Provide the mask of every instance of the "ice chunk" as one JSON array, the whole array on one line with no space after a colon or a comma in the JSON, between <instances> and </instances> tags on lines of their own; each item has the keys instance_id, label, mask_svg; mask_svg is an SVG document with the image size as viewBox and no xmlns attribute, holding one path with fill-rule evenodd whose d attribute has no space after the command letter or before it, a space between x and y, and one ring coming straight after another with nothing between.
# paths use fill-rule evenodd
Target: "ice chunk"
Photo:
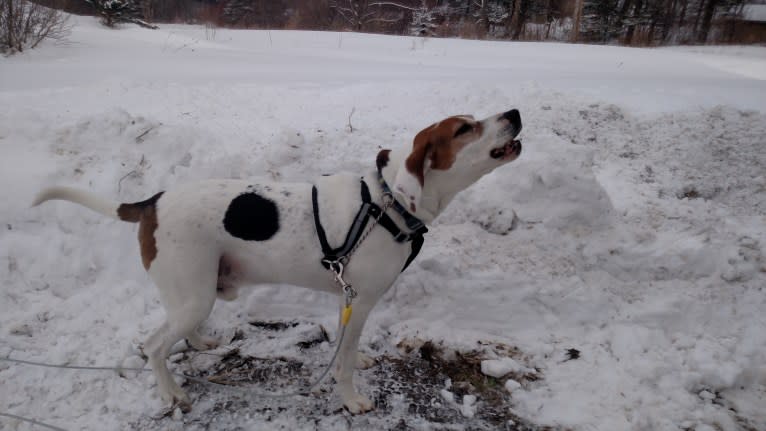
<instances>
[{"instance_id":1,"label":"ice chunk","mask_svg":"<svg viewBox=\"0 0 766 431\"><path fill-rule=\"evenodd\" d=\"M511 379L508 379L505 384L505 389L510 393L521 387L521 384L515 380Z\"/></svg>"},{"instance_id":2,"label":"ice chunk","mask_svg":"<svg viewBox=\"0 0 766 431\"><path fill-rule=\"evenodd\" d=\"M481 372L486 375L497 378L502 377L512 372L519 373L535 373L535 369L528 368L520 364L512 358L499 358L501 359L489 360L485 360L481 362Z\"/></svg>"},{"instance_id":3,"label":"ice chunk","mask_svg":"<svg viewBox=\"0 0 766 431\"><path fill-rule=\"evenodd\" d=\"M467 394L463 396L463 402L460 408L460 412L464 417L469 418L473 418L476 412L476 405L477 397L473 395Z\"/></svg>"}]
</instances>

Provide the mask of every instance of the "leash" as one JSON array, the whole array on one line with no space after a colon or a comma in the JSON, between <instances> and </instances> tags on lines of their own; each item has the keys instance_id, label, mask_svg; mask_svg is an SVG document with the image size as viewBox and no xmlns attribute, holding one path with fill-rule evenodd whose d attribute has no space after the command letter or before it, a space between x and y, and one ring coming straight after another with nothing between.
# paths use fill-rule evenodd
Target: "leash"
<instances>
[{"instance_id":1,"label":"leash","mask_svg":"<svg viewBox=\"0 0 766 431\"><path fill-rule=\"evenodd\" d=\"M187 379L194 382L224 390L260 397L269 398L285 398L299 396L310 395L310 391L323 380L337 356L338 349L337 347L335 353L332 358L330 364L323 372L317 380L303 390L287 393L265 393L253 392L245 388L213 382L203 378L192 376L187 374L170 371L170 374ZM64 365L55 364L10 358L11 357L0 357L0 361L18 364L48 368L97 371L111 371L122 372L126 371L139 372L152 372L153 370L149 368L123 367ZM345 330L345 324L336 340L339 346L342 341Z\"/></svg>"},{"instance_id":2,"label":"leash","mask_svg":"<svg viewBox=\"0 0 766 431\"><path fill-rule=\"evenodd\" d=\"M67 431L66 429L60 428L37 420L16 415L7 413L0 412L0 416L2 416L33 424L41 427L51 429L55 431Z\"/></svg>"},{"instance_id":3,"label":"leash","mask_svg":"<svg viewBox=\"0 0 766 431\"><path fill-rule=\"evenodd\" d=\"M201 384L214 387L218 389L264 398L285 398L310 395L311 390L315 388L326 376L335 361L345 333L346 324L343 324L335 341L338 345L331 359L330 363L321 374L313 383L302 390L286 393L269 393L253 392L246 388L213 382L203 378L192 376L187 374L169 371L171 374ZM126 371L139 372L152 372L153 370L149 368L123 367L64 365L54 364L24 360L7 357L0 357L0 362L7 362L17 364L42 367L47 368L80 370L99 371L111 371L122 372ZM350 304L348 313L350 318ZM348 319L343 319L347 323Z\"/></svg>"},{"instance_id":4,"label":"leash","mask_svg":"<svg viewBox=\"0 0 766 431\"><path fill-rule=\"evenodd\" d=\"M343 283L344 287L345 306L342 312L338 335L335 341L337 345L329 364L315 381L304 389L287 393L274 393L254 392L246 388L226 385L210 381L206 379L170 371L172 375L178 376L197 383L217 388L217 389L252 397L279 399L310 395L312 390L323 381L335 363L345 335L347 325L350 319L352 310L351 305L356 294L352 287L343 280L343 267L341 263L341 268L335 279ZM65 365L52 364L4 357L0 357L0 362L6 362L15 364L60 369L99 371L111 371L122 372L126 371L141 372L153 372L148 368ZM8 413L0 412L0 416L11 418L56 431L68 431L65 429L36 420Z\"/></svg>"}]
</instances>

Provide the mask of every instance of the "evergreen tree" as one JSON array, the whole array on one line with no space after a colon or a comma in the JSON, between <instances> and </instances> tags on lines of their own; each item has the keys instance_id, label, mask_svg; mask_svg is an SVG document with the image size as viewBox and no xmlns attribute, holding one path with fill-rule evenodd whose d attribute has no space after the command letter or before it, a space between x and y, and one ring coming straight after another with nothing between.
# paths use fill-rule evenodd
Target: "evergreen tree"
<instances>
[{"instance_id":1,"label":"evergreen tree","mask_svg":"<svg viewBox=\"0 0 766 431\"><path fill-rule=\"evenodd\" d=\"M102 22L109 27L113 27L116 23L125 22L133 22L139 19L137 5L131 0L85 0L94 7L102 18Z\"/></svg>"},{"instance_id":2,"label":"evergreen tree","mask_svg":"<svg viewBox=\"0 0 766 431\"><path fill-rule=\"evenodd\" d=\"M412 12L412 19L410 27L410 34L414 36L433 36L437 26L436 21L437 20L436 11L427 7L425 0L423 0L420 8Z\"/></svg>"}]
</instances>

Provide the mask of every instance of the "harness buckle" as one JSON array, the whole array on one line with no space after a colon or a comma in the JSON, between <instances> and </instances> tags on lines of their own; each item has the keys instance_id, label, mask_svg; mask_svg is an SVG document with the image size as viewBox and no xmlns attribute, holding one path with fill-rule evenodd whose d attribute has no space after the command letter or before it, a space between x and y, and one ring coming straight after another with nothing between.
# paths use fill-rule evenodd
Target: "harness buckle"
<instances>
[{"instance_id":1,"label":"harness buckle","mask_svg":"<svg viewBox=\"0 0 766 431\"><path fill-rule=\"evenodd\" d=\"M395 202L395 199L392 192L390 191L384 191L382 195L382 199L383 205L384 208L388 208L392 206Z\"/></svg>"},{"instance_id":2,"label":"harness buckle","mask_svg":"<svg viewBox=\"0 0 766 431\"><path fill-rule=\"evenodd\" d=\"M344 279L345 263L346 257L342 257L335 260L323 259L322 261L328 265L331 272L333 273L335 281L341 288L344 294L346 306L350 306L353 300L358 294L351 284Z\"/></svg>"},{"instance_id":3,"label":"harness buckle","mask_svg":"<svg viewBox=\"0 0 766 431\"><path fill-rule=\"evenodd\" d=\"M343 272L345 268L344 266L347 262L348 258L345 256L341 257L333 258L325 258L321 259L322 264L326 266L327 269L331 271L335 274L339 274L342 276Z\"/></svg>"},{"instance_id":4,"label":"harness buckle","mask_svg":"<svg viewBox=\"0 0 766 431\"><path fill-rule=\"evenodd\" d=\"M354 288L349 284L347 284L347 285L343 287L344 296L345 300L345 305L346 307L350 307L354 299L356 298L358 294Z\"/></svg>"}]
</instances>

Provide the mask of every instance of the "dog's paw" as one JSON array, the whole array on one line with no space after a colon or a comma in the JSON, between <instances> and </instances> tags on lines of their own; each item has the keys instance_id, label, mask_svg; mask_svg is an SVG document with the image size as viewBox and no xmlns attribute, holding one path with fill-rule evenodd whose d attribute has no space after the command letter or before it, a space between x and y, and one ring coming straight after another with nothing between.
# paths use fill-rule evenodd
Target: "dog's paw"
<instances>
[{"instance_id":1,"label":"dog's paw","mask_svg":"<svg viewBox=\"0 0 766 431\"><path fill-rule=\"evenodd\" d=\"M359 414L367 412L373 410L373 405L371 401L365 396L355 392L352 396L347 397L343 397L344 401L344 405L350 413L355 414Z\"/></svg>"},{"instance_id":2,"label":"dog's paw","mask_svg":"<svg viewBox=\"0 0 766 431\"><path fill-rule=\"evenodd\" d=\"M171 387L165 391L161 391L161 398L163 402L169 405L174 407L178 407L185 413L191 410L191 402L189 397L178 385L172 385L176 387Z\"/></svg>"},{"instance_id":3,"label":"dog's paw","mask_svg":"<svg viewBox=\"0 0 766 431\"><path fill-rule=\"evenodd\" d=\"M196 350L209 350L217 348L219 346L219 342L216 338L205 336L198 334L194 334L186 338L189 344L189 345Z\"/></svg>"},{"instance_id":4,"label":"dog's paw","mask_svg":"<svg viewBox=\"0 0 766 431\"><path fill-rule=\"evenodd\" d=\"M376 360L372 357L363 353L358 352L356 362L356 368L364 370L370 368L376 364Z\"/></svg>"},{"instance_id":5,"label":"dog's paw","mask_svg":"<svg viewBox=\"0 0 766 431\"><path fill-rule=\"evenodd\" d=\"M180 401L180 400L175 402L174 407L177 407L180 411L180 412L185 414L190 412L192 409L192 404L189 402Z\"/></svg>"}]
</instances>

